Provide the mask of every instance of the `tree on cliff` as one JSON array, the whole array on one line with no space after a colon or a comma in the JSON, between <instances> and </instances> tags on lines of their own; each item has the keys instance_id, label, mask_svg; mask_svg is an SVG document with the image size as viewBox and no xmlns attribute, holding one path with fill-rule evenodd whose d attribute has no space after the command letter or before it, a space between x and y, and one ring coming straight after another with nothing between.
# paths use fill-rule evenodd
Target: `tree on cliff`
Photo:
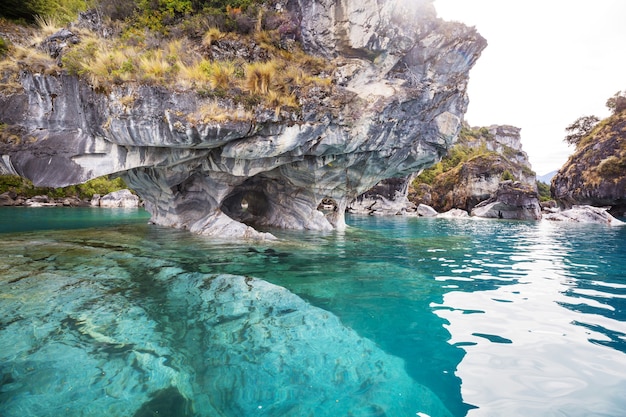
<instances>
[{"instance_id":1,"label":"tree on cliff","mask_svg":"<svg viewBox=\"0 0 626 417\"><path fill-rule=\"evenodd\" d=\"M616 114L626 110L626 91L619 91L608 99L606 103L607 108L613 113L611 114Z\"/></svg>"},{"instance_id":2,"label":"tree on cliff","mask_svg":"<svg viewBox=\"0 0 626 417\"><path fill-rule=\"evenodd\" d=\"M569 144L577 146L581 141L584 138L590 134L593 129L598 123L600 119L593 115L590 116L583 116L578 118L571 124L564 129L569 133L563 140Z\"/></svg>"}]
</instances>

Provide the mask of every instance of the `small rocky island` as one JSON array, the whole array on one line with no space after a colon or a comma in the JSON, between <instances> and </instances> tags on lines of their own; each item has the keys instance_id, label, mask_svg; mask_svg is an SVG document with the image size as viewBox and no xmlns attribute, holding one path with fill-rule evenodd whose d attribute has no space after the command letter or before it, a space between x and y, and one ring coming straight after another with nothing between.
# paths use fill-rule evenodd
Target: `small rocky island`
<instances>
[{"instance_id":1,"label":"small rocky island","mask_svg":"<svg viewBox=\"0 0 626 417\"><path fill-rule=\"evenodd\" d=\"M211 236L257 238L270 237L255 229L269 227L322 230L345 227L344 212L349 203L383 179L406 177L438 162L457 138L468 102L467 92L468 74L487 42L472 28L438 19L432 1L345 1L341 2L284 0L267 2L262 12L273 19L259 19L253 32L269 34L269 43L254 36L235 38L213 31L194 49L196 56L178 64L168 84L140 78L131 67L145 64L124 61L100 78L94 68L98 53L80 49L107 32L97 15L84 14L77 26L54 33L35 46L49 56L43 60L15 59L13 73L4 65L4 82L0 95L0 115L3 125L0 146L0 172L29 178L36 185L58 187L79 183L107 174L119 174L144 201L154 223L184 229ZM243 80L236 85L211 73L211 82L201 86L190 69L226 61L235 63L227 76ZM308 72L295 71L289 80L277 79L293 69L285 63L268 68L286 56L306 56ZM93 53L91 67L76 61L76 51ZM323 201L333 207L324 214L317 209ZM160 53L154 49L152 59Z\"/></svg>"}]
</instances>

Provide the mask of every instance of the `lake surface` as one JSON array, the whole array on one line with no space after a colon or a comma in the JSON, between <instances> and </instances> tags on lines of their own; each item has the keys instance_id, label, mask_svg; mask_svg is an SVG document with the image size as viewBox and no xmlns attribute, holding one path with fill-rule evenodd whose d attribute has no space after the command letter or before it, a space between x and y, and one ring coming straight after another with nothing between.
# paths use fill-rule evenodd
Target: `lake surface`
<instances>
[{"instance_id":1,"label":"lake surface","mask_svg":"<svg viewBox=\"0 0 626 417\"><path fill-rule=\"evenodd\" d=\"M466 219L348 217L349 230L331 233L277 232L279 242L237 244L214 241L185 232L148 225L144 211L52 208L0 208L0 351L0 416L356 416L624 416L626 407L626 227Z\"/></svg>"}]
</instances>

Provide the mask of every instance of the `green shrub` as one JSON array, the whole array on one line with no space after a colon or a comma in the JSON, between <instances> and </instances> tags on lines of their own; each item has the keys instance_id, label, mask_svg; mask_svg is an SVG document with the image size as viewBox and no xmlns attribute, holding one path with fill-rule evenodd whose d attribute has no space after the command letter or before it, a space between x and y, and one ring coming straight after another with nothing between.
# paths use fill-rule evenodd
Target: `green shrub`
<instances>
[{"instance_id":1,"label":"green shrub","mask_svg":"<svg viewBox=\"0 0 626 417\"><path fill-rule=\"evenodd\" d=\"M111 192L123 189L128 188L124 181L121 178L111 179L107 176L96 178L82 184L59 188L41 187L35 187L31 181L14 175L0 175L0 194L9 191L14 192L20 196L28 198L38 195L46 195L52 198L77 197L84 199L89 199L95 194L105 195Z\"/></svg>"},{"instance_id":2,"label":"green shrub","mask_svg":"<svg viewBox=\"0 0 626 417\"><path fill-rule=\"evenodd\" d=\"M610 178L617 177L622 177L626 171L626 158L620 158L614 155L613 155L603 160L598 164L597 171L602 177Z\"/></svg>"},{"instance_id":3,"label":"green shrub","mask_svg":"<svg viewBox=\"0 0 626 417\"><path fill-rule=\"evenodd\" d=\"M515 179L514 175L508 170L506 170L502 173L501 178L501 180L504 181L510 180L514 181Z\"/></svg>"},{"instance_id":4,"label":"green shrub","mask_svg":"<svg viewBox=\"0 0 626 417\"><path fill-rule=\"evenodd\" d=\"M9 49L9 42L4 39L5 38L0 37L0 58L4 57L5 56Z\"/></svg>"},{"instance_id":5,"label":"green shrub","mask_svg":"<svg viewBox=\"0 0 626 417\"><path fill-rule=\"evenodd\" d=\"M110 179L107 175L102 177L96 178L86 182L86 183L75 186L78 192L78 196L81 198L91 198L95 194L105 195L106 194L123 189L128 188L125 182L120 178Z\"/></svg>"},{"instance_id":6,"label":"green shrub","mask_svg":"<svg viewBox=\"0 0 626 417\"><path fill-rule=\"evenodd\" d=\"M540 181L536 181L538 192L540 199L542 202L551 200L552 198L551 196L550 185Z\"/></svg>"}]
</instances>

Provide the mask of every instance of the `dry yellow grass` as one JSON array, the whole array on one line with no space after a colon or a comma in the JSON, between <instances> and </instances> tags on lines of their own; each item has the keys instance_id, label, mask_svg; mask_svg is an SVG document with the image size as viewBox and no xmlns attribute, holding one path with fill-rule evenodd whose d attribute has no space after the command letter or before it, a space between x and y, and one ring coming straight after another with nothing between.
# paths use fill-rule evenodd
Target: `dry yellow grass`
<instances>
[{"instance_id":1,"label":"dry yellow grass","mask_svg":"<svg viewBox=\"0 0 626 417\"><path fill-rule=\"evenodd\" d=\"M196 63L192 65L188 65L181 61L178 61L176 65L178 69L178 75L176 79L175 85L180 88L184 89L197 88L201 88L209 84L209 76L201 67L199 63Z\"/></svg>"},{"instance_id":2,"label":"dry yellow grass","mask_svg":"<svg viewBox=\"0 0 626 417\"><path fill-rule=\"evenodd\" d=\"M214 62L212 72L210 76L210 84L213 89L219 89L228 90L232 83L235 71L235 65L231 62L225 61L227 62Z\"/></svg>"},{"instance_id":3,"label":"dry yellow grass","mask_svg":"<svg viewBox=\"0 0 626 417\"><path fill-rule=\"evenodd\" d=\"M33 48L27 48L20 46L16 46L14 52L13 56L18 66L30 68L34 73L46 73L58 70L58 67L55 60L45 53Z\"/></svg>"},{"instance_id":4,"label":"dry yellow grass","mask_svg":"<svg viewBox=\"0 0 626 417\"><path fill-rule=\"evenodd\" d=\"M57 17L53 15L41 16L35 16L35 21L39 28L41 32L41 36L47 37L59 31L62 27Z\"/></svg>"},{"instance_id":5,"label":"dry yellow grass","mask_svg":"<svg viewBox=\"0 0 626 417\"><path fill-rule=\"evenodd\" d=\"M207 51L197 44L193 44L186 38L160 42L148 48L145 43L133 43L124 38L105 39L84 29L79 30L81 42L71 46L63 53L63 67L59 68L52 58L32 47L14 47L9 58L0 62L0 74L9 72L17 73L19 68L28 68L34 72L51 73L62 70L70 74L85 78L94 88L109 92L115 84L138 83L161 85L179 90L194 90L206 97L229 97L233 101L249 107L260 105L276 109L277 113L284 107L298 108L300 100L297 94L313 86L330 86L331 80L326 74L332 73L327 61L307 55L296 47L286 52L278 46L278 32L260 31L258 27L248 40L262 47L270 58L267 62L222 61L210 60L202 54ZM218 102L210 102L202 110L204 115L197 114L192 117L199 120L208 118L213 121L252 118L251 114L241 109L237 110L221 108ZM43 39L58 30L59 26L54 19L40 19L39 37ZM213 28L207 31L203 39L203 47L208 47L217 40L233 36ZM129 96L125 101L132 104Z\"/></svg>"},{"instance_id":6,"label":"dry yellow grass","mask_svg":"<svg viewBox=\"0 0 626 417\"><path fill-rule=\"evenodd\" d=\"M167 75L171 72L173 68L166 58L164 51L160 50L151 50L141 55L138 60L138 64L139 74L142 80L148 82L157 83L165 79Z\"/></svg>"},{"instance_id":7,"label":"dry yellow grass","mask_svg":"<svg viewBox=\"0 0 626 417\"><path fill-rule=\"evenodd\" d=\"M204 35L202 41L202 45L205 47L209 47L216 41L220 39L224 38L225 34L221 32L218 28L213 27L208 30Z\"/></svg>"},{"instance_id":8,"label":"dry yellow grass","mask_svg":"<svg viewBox=\"0 0 626 417\"><path fill-rule=\"evenodd\" d=\"M254 116L250 111L247 111L241 107L238 107L234 109L222 107L216 100L211 100L202 104L197 111L187 117L187 122L194 124L202 123L206 124L211 122L220 123L227 121L239 121L252 120Z\"/></svg>"},{"instance_id":9,"label":"dry yellow grass","mask_svg":"<svg viewBox=\"0 0 626 417\"><path fill-rule=\"evenodd\" d=\"M246 83L246 89L253 94L267 94L270 90L271 84L276 72L276 64L272 60L267 62L257 62L245 65Z\"/></svg>"}]
</instances>

